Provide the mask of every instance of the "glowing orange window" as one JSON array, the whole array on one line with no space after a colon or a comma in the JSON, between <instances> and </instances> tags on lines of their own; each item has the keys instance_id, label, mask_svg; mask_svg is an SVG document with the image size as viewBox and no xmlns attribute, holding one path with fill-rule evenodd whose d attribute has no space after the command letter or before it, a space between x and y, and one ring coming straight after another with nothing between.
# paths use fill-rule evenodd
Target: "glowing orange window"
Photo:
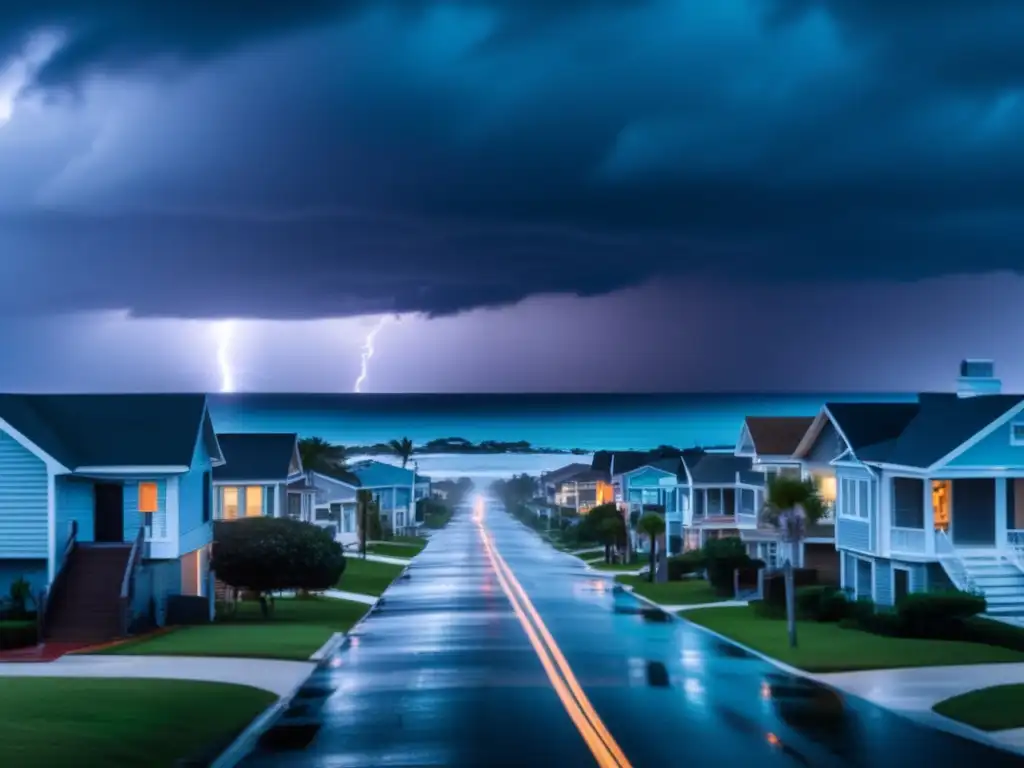
<instances>
[{"instance_id":1,"label":"glowing orange window","mask_svg":"<svg viewBox=\"0 0 1024 768\"><path fill-rule=\"evenodd\" d=\"M157 490L157 484L154 482L140 482L138 486L138 511L141 513L154 513L158 511Z\"/></svg>"}]
</instances>

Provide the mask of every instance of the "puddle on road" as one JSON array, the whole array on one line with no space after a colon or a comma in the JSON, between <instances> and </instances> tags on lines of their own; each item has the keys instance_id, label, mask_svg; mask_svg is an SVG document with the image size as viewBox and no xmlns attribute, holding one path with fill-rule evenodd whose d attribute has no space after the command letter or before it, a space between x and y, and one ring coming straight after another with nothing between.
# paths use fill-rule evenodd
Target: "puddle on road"
<instances>
[{"instance_id":1,"label":"puddle on road","mask_svg":"<svg viewBox=\"0 0 1024 768\"><path fill-rule=\"evenodd\" d=\"M319 724L306 724L275 725L266 731L259 740L259 746L269 751L289 751L305 749L310 745L320 728Z\"/></svg>"}]
</instances>

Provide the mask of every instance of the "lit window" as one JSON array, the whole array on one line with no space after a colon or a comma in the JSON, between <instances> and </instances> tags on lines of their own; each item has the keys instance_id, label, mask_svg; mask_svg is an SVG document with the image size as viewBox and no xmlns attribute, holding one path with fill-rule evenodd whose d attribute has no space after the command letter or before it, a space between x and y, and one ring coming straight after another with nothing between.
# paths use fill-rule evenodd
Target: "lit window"
<instances>
[{"instance_id":1,"label":"lit window","mask_svg":"<svg viewBox=\"0 0 1024 768\"><path fill-rule=\"evenodd\" d=\"M239 510L239 489L235 487L224 487L223 491L222 518L229 520L237 519Z\"/></svg>"},{"instance_id":2,"label":"lit window","mask_svg":"<svg viewBox=\"0 0 1024 768\"><path fill-rule=\"evenodd\" d=\"M245 515L248 517L261 516L263 512L263 488L260 486L250 486L245 488Z\"/></svg>"},{"instance_id":3,"label":"lit window","mask_svg":"<svg viewBox=\"0 0 1024 768\"><path fill-rule=\"evenodd\" d=\"M141 513L154 513L158 511L157 490L157 484L154 482L140 482L138 485L138 511Z\"/></svg>"},{"instance_id":4,"label":"lit window","mask_svg":"<svg viewBox=\"0 0 1024 768\"><path fill-rule=\"evenodd\" d=\"M827 504L833 503L836 499L837 493L836 482L836 478L832 476L818 476L818 488L819 494L823 501Z\"/></svg>"}]
</instances>

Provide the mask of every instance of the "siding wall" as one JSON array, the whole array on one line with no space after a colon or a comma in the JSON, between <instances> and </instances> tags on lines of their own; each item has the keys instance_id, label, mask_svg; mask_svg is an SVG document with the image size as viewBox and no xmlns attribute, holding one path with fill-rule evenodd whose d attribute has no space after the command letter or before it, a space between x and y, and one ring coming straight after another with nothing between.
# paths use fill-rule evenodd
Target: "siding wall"
<instances>
[{"instance_id":1,"label":"siding wall","mask_svg":"<svg viewBox=\"0 0 1024 768\"><path fill-rule=\"evenodd\" d=\"M845 451L846 445L831 422L827 421L815 442L811 446L805 461L809 463L829 463Z\"/></svg>"},{"instance_id":2,"label":"siding wall","mask_svg":"<svg viewBox=\"0 0 1024 768\"><path fill-rule=\"evenodd\" d=\"M179 480L179 552L184 555L212 541L212 522L203 520L204 497L204 474L211 471L210 458L203 440L198 440L192 459L191 470ZM213 507L211 499L210 509L212 514Z\"/></svg>"},{"instance_id":3,"label":"siding wall","mask_svg":"<svg viewBox=\"0 0 1024 768\"><path fill-rule=\"evenodd\" d=\"M48 475L45 463L4 432L0 431L0 558L48 558Z\"/></svg>"},{"instance_id":4,"label":"siding wall","mask_svg":"<svg viewBox=\"0 0 1024 768\"><path fill-rule=\"evenodd\" d=\"M868 470L856 467L837 467L836 472L837 497L836 502L836 546L840 549L852 549L869 553L877 551L879 508L879 483ZM840 515L839 510L843 509L843 479L861 481L868 480L868 518L853 518Z\"/></svg>"},{"instance_id":5,"label":"siding wall","mask_svg":"<svg viewBox=\"0 0 1024 768\"><path fill-rule=\"evenodd\" d=\"M60 569L72 521L77 522L77 542L90 542L94 540L94 509L95 503L92 481L66 476L56 476L55 481L56 500L55 505L56 527L56 569Z\"/></svg>"},{"instance_id":6,"label":"siding wall","mask_svg":"<svg viewBox=\"0 0 1024 768\"><path fill-rule=\"evenodd\" d=\"M133 615L137 617L144 617L149 615L151 603L155 613L154 618L158 626L163 626L166 616L166 600L168 596L181 594L181 563L179 559L174 560L146 561L142 564L138 572L132 609Z\"/></svg>"},{"instance_id":7,"label":"siding wall","mask_svg":"<svg viewBox=\"0 0 1024 768\"><path fill-rule=\"evenodd\" d=\"M156 539L164 539L168 534L167 503L167 483L166 479L146 478L139 478L124 481L124 496L123 500L124 516L124 541L133 542L144 521L143 514L139 512L138 507L139 494L138 487L140 482L151 482L157 484L157 512L152 514L152 537Z\"/></svg>"}]
</instances>

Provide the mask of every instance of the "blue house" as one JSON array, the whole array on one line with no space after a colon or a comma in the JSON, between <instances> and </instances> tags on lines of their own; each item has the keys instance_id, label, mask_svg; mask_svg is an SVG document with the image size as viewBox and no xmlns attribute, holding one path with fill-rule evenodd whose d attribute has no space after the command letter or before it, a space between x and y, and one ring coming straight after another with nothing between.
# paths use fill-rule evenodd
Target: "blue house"
<instances>
[{"instance_id":1,"label":"blue house","mask_svg":"<svg viewBox=\"0 0 1024 768\"><path fill-rule=\"evenodd\" d=\"M826 403L795 452L795 458L833 466L837 483L836 508L836 546L841 555L841 581L858 597L870 597L879 605L890 605L907 593L952 587L984 593L992 615L1024 615L1024 395L1001 395L991 361L963 361L958 393L920 394L914 403Z\"/></svg>"},{"instance_id":2,"label":"blue house","mask_svg":"<svg viewBox=\"0 0 1024 768\"><path fill-rule=\"evenodd\" d=\"M99 641L122 635L137 621L165 622L171 596L201 598L212 614L209 561L212 532L212 469L224 462L203 395L26 395L0 394L0 589L7 590L14 579L27 579L36 593L47 593L44 636L52 641Z\"/></svg>"},{"instance_id":3,"label":"blue house","mask_svg":"<svg viewBox=\"0 0 1024 768\"><path fill-rule=\"evenodd\" d=\"M429 496L429 484L424 488L423 478L419 476L412 470L375 460L366 460L350 465L349 470L358 480L360 489L369 490L378 504L382 526L397 535L409 531L416 525L414 500Z\"/></svg>"},{"instance_id":4,"label":"blue house","mask_svg":"<svg viewBox=\"0 0 1024 768\"><path fill-rule=\"evenodd\" d=\"M214 498L214 517L218 520L231 520L254 516L287 517L308 522L313 519L315 489L307 482L298 447L298 435L294 433L218 433L217 439L226 463L213 470Z\"/></svg>"}]
</instances>

